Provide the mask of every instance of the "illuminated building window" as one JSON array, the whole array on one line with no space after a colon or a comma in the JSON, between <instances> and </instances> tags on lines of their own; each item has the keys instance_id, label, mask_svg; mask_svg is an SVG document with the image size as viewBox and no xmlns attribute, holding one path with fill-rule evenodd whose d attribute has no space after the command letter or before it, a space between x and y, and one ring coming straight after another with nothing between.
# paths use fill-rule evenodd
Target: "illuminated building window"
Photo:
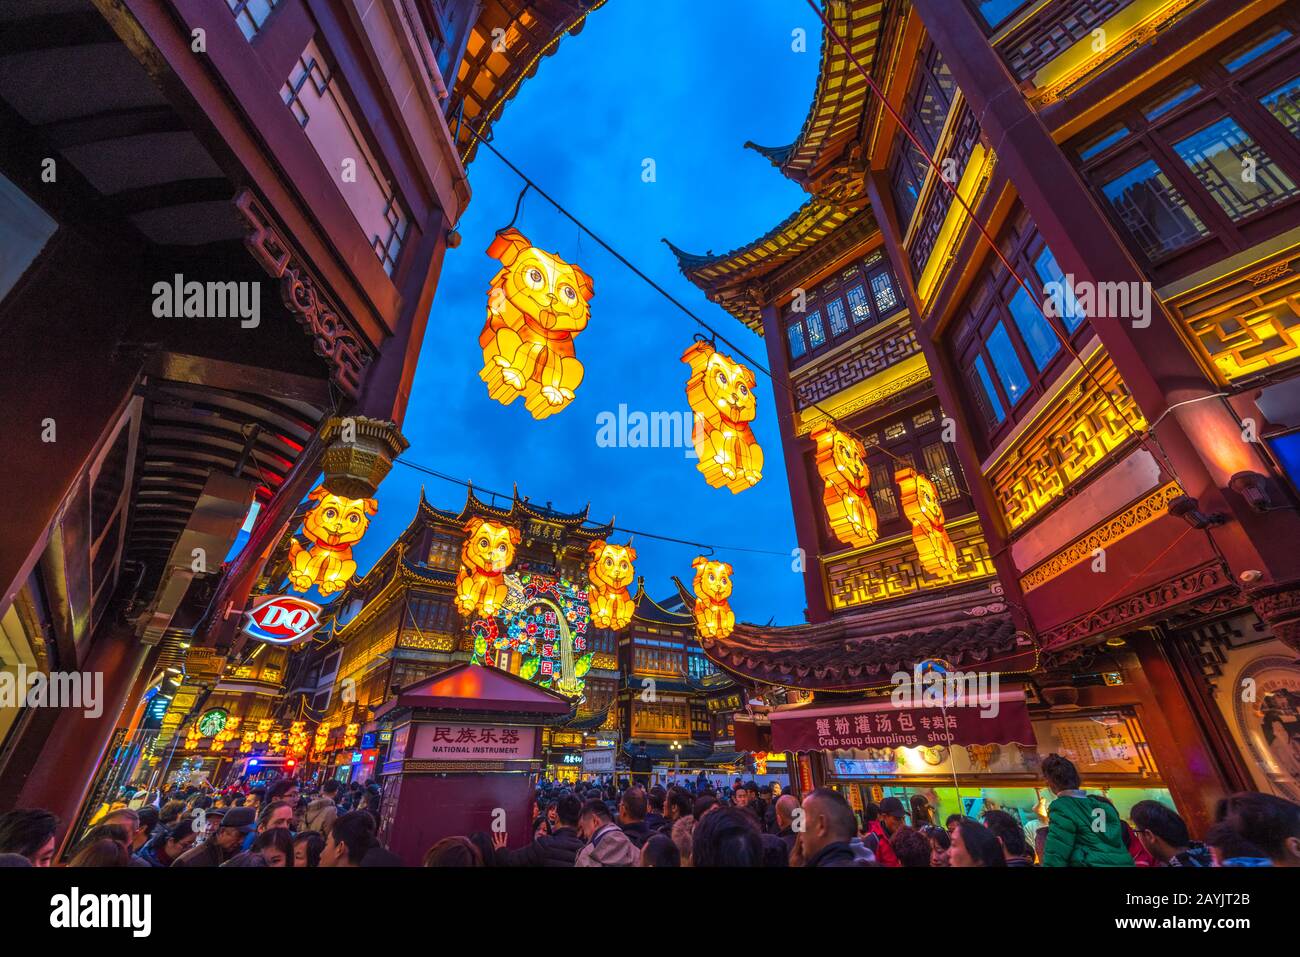
<instances>
[{"instance_id":1,"label":"illuminated building window","mask_svg":"<svg viewBox=\"0 0 1300 957\"><path fill-rule=\"evenodd\" d=\"M870 494L877 513L878 520L882 525L898 519L901 513L898 504L893 480L894 470L892 462L879 462L870 468L871 479Z\"/></svg>"},{"instance_id":2,"label":"illuminated building window","mask_svg":"<svg viewBox=\"0 0 1300 957\"><path fill-rule=\"evenodd\" d=\"M995 326L986 343L988 351L1010 405L1014 406L1028 394L1029 382L1019 358L1003 323L999 322Z\"/></svg>"},{"instance_id":3,"label":"illuminated building window","mask_svg":"<svg viewBox=\"0 0 1300 957\"><path fill-rule=\"evenodd\" d=\"M1050 249L1046 245L1034 264L1035 270L1046 291L1050 291L1054 286L1061 291L1058 311L1066 327L1070 332L1074 332L1087 318L1067 279Z\"/></svg>"},{"instance_id":4,"label":"illuminated building window","mask_svg":"<svg viewBox=\"0 0 1300 957\"><path fill-rule=\"evenodd\" d=\"M941 441L929 443L921 448L922 468L933 484L941 502L947 502L960 497L961 493L948 449L949 444Z\"/></svg>"},{"instance_id":5,"label":"illuminated building window","mask_svg":"<svg viewBox=\"0 0 1300 957\"><path fill-rule=\"evenodd\" d=\"M861 323L871 318L871 311L867 299L864 287L860 284L848 290L846 295L853 318L855 323Z\"/></svg>"},{"instance_id":6,"label":"illuminated building window","mask_svg":"<svg viewBox=\"0 0 1300 957\"><path fill-rule=\"evenodd\" d=\"M826 309L832 337L838 337L848 331L849 325L844 304L838 297L827 302Z\"/></svg>"},{"instance_id":7,"label":"illuminated building window","mask_svg":"<svg viewBox=\"0 0 1300 957\"><path fill-rule=\"evenodd\" d=\"M1008 306L1020 333L1038 370L1044 369L1060 349L1060 342L1048 319L1042 313L1040 303L1033 302L1025 288L1020 285Z\"/></svg>"},{"instance_id":8,"label":"illuminated building window","mask_svg":"<svg viewBox=\"0 0 1300 957\"><path fill-rule=\"evenodd\" d=\"M809 295L806 314L797 313L788 307L784 319L786 326L791 360L810 359L820 350L833 346L897 313L903 306L891 268L878 251L861 264L850 267Z\"/></svg>"},{"instance_id":9,"label":"illuminated building window","mask_svg":"<svg viewBox=\"0 0 1300 957\"><path fill-rule=\"evenodd\" d=\"M803 356L807 352L807 348L802 323L796 323L789 326L787 331L789 339L790 353L792 359L797 359Z\"/></svg>"},{"instance_id":10,"label":"illuminated building window","mask_svg":"<svg viewBox=\"0 0 1300 957\"><path fill-rule=\"evenodd\" d=\"M975 393L982 412L988 425L993 426L997 425L1004 421L1005 415L999 398L982 355L977 355L973 365Z\"/></svg>"},{"instance_id":11,"label":"illuminated building window","mask_svg":"<svg viewBox=\"0 0 1300 957\"><path fill-rule=\"evenodd\" d=\"M1235 220L1240 220L1300 192L1295 182L1260 148L1258 143L1231 118L1225 118L1173 144L1176 152L1224 211ZM1247 178L1242 172L1253 167L1253 176Z\"/></svg>"},{"instance_id":12,"label":"illuminated building window","mask_svg":"<svg viewBox=\"0 0 1300 957\"><path fill-rule=\"evenodd\" d=\"M955 81L935 46L929 41L919 55L903 109L904 122L916 135L931 157L935 154L956 90ZM896 137L890 163L891 190L896 204L900 228L905 231L912 218L930 167L924 155L908 136L900 133Z\"/></svg>"},{"instance_id":13,"label":"illuminated building window","mask_svg":"<svg viewBox=\"0 0 1300 957\"><path fill-rule=\"evenodd\" d=\"M1234 72L1246 66L1280 46L1292 37L1291 31L1281 27L1276 27L1259 39L1254 39L1244 46L1239 48L1222 60L1224 68L1230 72Z\"/></svg>"},{"instance_id":14,"label":"illuminated building window","mask_svg":"<svg viewBox=\"0 0 1300 957\"><path fill-rule=\"evenodd\" d=\"M1089 160L1105 152L1112 146L1128 137L1131 133L1127 126L1121 124L1084 146L1079 151L1080 160Z\"/></svg>"},{"instance_id":15,"label":"illuminated building window","mask_svg":"<svg viewBox=\"0 0 1300 957\"><path fill-rule=\"evenodd\" d=\"M825 344L826 340L821 314L819 310L815 310L807 316L806 323L808 334L810 347L814 350Z\"/></svg>"},{"instance_id":16,"label":"illuminated building window","mask_svg":"<svg viewBox=\"0 0 1300 957\"><path fill-rule=\"evenodd\" d=\"M1261 103L1287 130L1294 137L1300 140L1300 77L1297 77L1261 97Z\"/></svg>"},{"instance_id":17,"label":"illuminated building window","mask_svg":"<svg viewBox=\"0 0 1300 957\"><path fill-rule=\"evenodd\" d=\"M1155 162L1150 159L1102 186L1102 192L1118 215L1125 228L1125 233L1137 243L1149 260L1156 260L1193 242L1208 232L1203 222L1189 207L1181 194Z\"/></svg>"},{"instance_id":18,"label":"illuminated building window","mask_svg":"<svg viewBox=\"0 0 1300 957\"><path fill-rule=\"evenodd\" d=\"M1187 82L1178 87L1172 92L1163 95L1144 109L1144 114L1148 120L1154 121L1165 115L1175 108L1191 99L1201 92L1202 88L1199 84L1192 82Z\"/></svg>"},{"instance_id":19,"label":"illuminated building window","mask_svg":"<svg viewBox=\"0 0 1300 957\"><path fill-rule=\"evenodd\" d=\"M238 25L246 38L251 41L261 29L280 0L225 0L235 18Z\"/></svg>"}]
</instances>

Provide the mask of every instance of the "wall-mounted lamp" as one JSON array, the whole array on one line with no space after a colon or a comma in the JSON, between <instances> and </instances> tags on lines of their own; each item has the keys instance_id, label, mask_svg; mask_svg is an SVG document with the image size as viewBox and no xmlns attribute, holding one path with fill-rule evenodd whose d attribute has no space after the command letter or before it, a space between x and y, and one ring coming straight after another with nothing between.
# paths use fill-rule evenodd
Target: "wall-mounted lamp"
<instances>
[{"instance_id":1,"label":"wall-mounted lamp","mask_svg":"<svg viewBox=\"0 0 1300 957\"><path fill-rule=\"evenodd\" d=\"M1242 496L1251 507L1257 511L1267 511L1272 505L1272 500L1268 490L1268 481L1267 477L1256 472L1250 471L1241 471L1233 475L1229 481L1229 488Z\"/></svg>"},{"instance_id":2,"label":"wall-mounted lamp","mask_svg":"<svg viewBox=\"0 0 1300 957\"><path fill-rule=\"evenodd\" d=\"M1167 507L1169 513L1186 521L1192 528L1205 529L1222 525L1226 520L1225 516L1220 513L1205 513L1199 510L1198 500L1186 495L1182 495L1170 501Z\"/></svg>"}]
</instances>

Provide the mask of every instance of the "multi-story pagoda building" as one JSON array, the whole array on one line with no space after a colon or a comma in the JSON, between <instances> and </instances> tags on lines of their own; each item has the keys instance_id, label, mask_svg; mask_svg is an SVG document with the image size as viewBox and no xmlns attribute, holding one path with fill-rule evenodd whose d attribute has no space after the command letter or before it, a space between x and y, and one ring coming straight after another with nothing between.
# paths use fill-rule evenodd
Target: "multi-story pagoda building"
<instances>
[{"instance_id":1,"label":"multi-story pagoda building","mask_svg":"<svg viewBox=\"0 0 1300 957\"><path fill-rule=\"evenodd\" d=\"M1300 689L1300 568L1296 457L1300 233L1300 17L1292 3L1227 0L853 0L826 4L819 80L807 121L790 146L757 150L809 194L804 206L766 235L724 256L677 255L686 277L766 340L799 540L807 555L808 625L786 631L741 628L704 649L732 673L818 693L817 707L888 684L890 674L935 658L954 668L998 673L1025 698L1034 732L963 748L869 748L842 758L813 746L804 783L827 780L860 796L887 787L931 787L961 771L973 789L939 796L951 811L988 796L1033 816L1036 755L1058 750L1078 762L1087 785L1108 788L1122 811L1149 792L1166 797L1201 831L1218 797L1248 787L1300 798L1294 732L1277 710ZM837 535L813 438L828 419L865 443L868 495L879 522L874 540L848 544ZM909 528L907 467L929 477L953 551L937 565Z\"/></svg>"}]
</instances>

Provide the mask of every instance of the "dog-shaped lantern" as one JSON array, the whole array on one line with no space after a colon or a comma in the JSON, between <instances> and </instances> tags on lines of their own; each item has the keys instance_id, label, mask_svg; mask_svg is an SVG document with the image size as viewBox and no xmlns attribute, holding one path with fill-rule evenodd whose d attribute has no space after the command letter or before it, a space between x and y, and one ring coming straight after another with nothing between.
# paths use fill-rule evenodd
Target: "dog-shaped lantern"
<instances>
[{"instance_id":1,"label":"dog-shaped lantern","mask_svg":"<svg viewBox=\"0 0 1300 957\"><path fill-rule=\"evenodd\" d=\"M712 487L727 487L734 495L758 483L762 476L763 454L749 424L756 417L755 376L751 370L716 350L710 342L698 341L685 351L681 361L688 363L691 370L686 389L688 403L695 416L693 439L698 460L697 467Z\"/></svg>"},{"instance_id":2,"label":"dog-shaped lantern","mask_svg":"<svg viewBox=\"0 0 1300 957\"><path fill-rule=\"evenodd\" d=\"M945 516L934 486L928 477L910 468L899 468L894 475L900 492L900 506L914 528L912 533L919 560L926 571L935 576L947 577L957 569L958 563L956 549L945 529Z\"/></svg>"},{"instance_id":3,"label":"dog-shaped lantern","mask_svg":"<svg viewBox=\"0 0 1300 957\"><path fill-rule=\"evenodd\" d=\"M328 595L342 590L358 568L352 557L352 546L363 537L368 527L369 517L377 513L377 502L374 498L352 499L331 494L323 485L313 489L307 498L318 503L303 517L303 533L314 545L309 551L295 538L290 539L290 557L289 584L293 590L304 593L316 586L321 595Z\"/></svg>"},{"instance_id":4,"label":"dog-shaped lantern","mask_svg":"<svg viewBox=\"0 0 1300 957\"><path fill-rule=\"evenodd\" d=\"M693 583L693 589L696 600L694 607L694 616L698 633L703 637L724 639L730 635L734 629L735 617L728 600L732 592L732 565L699 556L692 563L696 571Z\"/></svg>"},{"instance_id":5,"label":"dog-shaped lantern","mask_svg":"<svg viewBox=\"0 0 1300 957\"><path fill-rule=\"evenodd\" d=\"M635 606L629 594L629 587L635 577L634 562L637 555L630 542L622 546L610 544L603 540L596 540L588 547L591 558L588 566L590 622L597 627L616 631L625 628L630 622Z\"/></svg>"},{"instance_id":6,"label":"dog-shaped lantern","mask_svg":"<svg viewBox=\"0 0 1300 957\"><path fill-rule=\"evenodd\" d=\"M486 323L479 339L485 365L479 374L492 398L506 406L522 395L527 409L538 420L563 410L573 399L585 371L575 355L573 340L589 323L589 302L594 294L592 279L579 268L533 246L519 231L510 228L500 231L486 252L504 265L491 282Z\"/></svg>"},{"instance_id":7,"label":"dog-shaped lantern","mask_svg":"<svg viewBox=\"0 0 1300 957\"><path fill-rule=\"evenodd\" d=\"M815 459L819 474L824 484L823 500L831 532L843 543L857 547L869 546L876 541L879 534L877 514L869 496L870 477L865 460L865 449L861 441L828 422L818 428L811 436L816 446Z\"/></svg>"},{"instance_id":8,"label":"dog-shaped lantern","mask_svg":"<svg viewBox=\"0 0 1300 957\"><path fill-rule=\"evenodd\" d=\"M508 593L508 587L503 574L513 564L516 547L522 538L517 528L474 517L465 526L466 537L461 550L460 565L456 581L455 603L462 615L467 617L476 612L490 619L499 613Z\"/></svg>"}]
</instances>

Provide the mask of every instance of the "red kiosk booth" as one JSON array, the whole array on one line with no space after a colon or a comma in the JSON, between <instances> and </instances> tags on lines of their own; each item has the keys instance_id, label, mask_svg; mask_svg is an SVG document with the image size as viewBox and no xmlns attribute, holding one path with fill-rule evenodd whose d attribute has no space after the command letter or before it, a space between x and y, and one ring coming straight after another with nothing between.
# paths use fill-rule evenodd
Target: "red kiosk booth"
<instances>
[{"instance_id":1,"label":"red kiosk booth","mask_svg":"<svg viewBox=\"0 0 1300 957\"><path fill-rule=\"evenodd\" d=\"M408 866L419 866L427 849L444 837L505 829L511 848L525 845L533 839L531 824L533 783L542 766L542 728L556 723L571 713L574 705L565 697L502 670L465 663L405 687L375 712L377 722L392 733L388 759L381 770L383 797L379 839Z\"/></svg>"}]
</instances>

